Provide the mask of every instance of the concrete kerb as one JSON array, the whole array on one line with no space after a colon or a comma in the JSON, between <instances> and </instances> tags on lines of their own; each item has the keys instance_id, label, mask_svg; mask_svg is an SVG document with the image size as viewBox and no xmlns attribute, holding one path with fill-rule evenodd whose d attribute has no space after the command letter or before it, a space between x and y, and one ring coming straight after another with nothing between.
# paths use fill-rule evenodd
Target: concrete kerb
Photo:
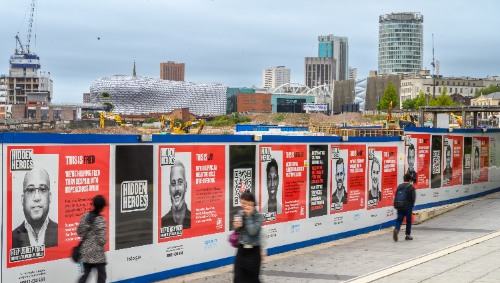
<instances>
[{"instance_id":1,"label":"concrete kerb","mask_svg":"<svg viewBox=\"0 0 500 283\"><path fill-rule=\"evenodd\" d=\"M394 228L392 227L388 227L380 230L328 242L295 250L269 256L264 257L262 262L263 264L272 262L325 249L336 246L344 245L361 240L383 235L392 232ZM491 194L476 198L442 206L419 210L413 212L414 216L414 224L419 224L425 221L470 203L477 201L500 196L500 192L496 192ZM207 270L159 281L159 283L182 283L200 279L207 277L215 276L220 274L232 272L233 268L233 264ZM405 227L403 224L401 231L405 231Z\"/></svg>"}]
</instances>

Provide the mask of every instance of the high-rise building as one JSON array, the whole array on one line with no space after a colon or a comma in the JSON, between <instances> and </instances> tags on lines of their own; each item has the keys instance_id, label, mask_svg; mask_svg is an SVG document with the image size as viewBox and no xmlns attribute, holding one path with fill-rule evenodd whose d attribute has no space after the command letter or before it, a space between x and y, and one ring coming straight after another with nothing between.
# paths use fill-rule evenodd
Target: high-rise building
<instances>
[{"instance_id":1,"label":"high-rise building","mask_svg":"<svg viewBox=\"0 0 500 283\"><path fill-rule=\"evenodd\" d=\"M413 13L408 12L404 13L393 13L379 16L379 42L378 65L378 75L389 74L418 74L423 67L423 16L419 13Z\"/></svg>"},{"instance_id":2,"label":"high-rise building","mask_svg":"<svg viewBox=\"0 0 500 283\"><path fill-rule=\"evenodd\" d=\"M327 84L330 85L335 81L336 76L336 72L337 60L332 57L305 57L305 85L311 88Z\"/></svg>"},{"instance_id":3,"label":"high-rise building","mask_svg":"<svg viewBox=\"0 0 500 283\"><path fill-rule=\"evenodd\" d=\"M332 58L336 59L336 74L334 78L336 80L348 80L348 66L349 68L348 59L349 52L348 37L342 37L331 35L326 36L318 36L319 45L318 52L318 57L325 58Z\"/></svg>"},{"instance_id":4,"label":"high-rise building","mask_svg":"<svg viewBox=\"0 0 500 283\"><path fill-rule=\"evenodd\" d=\"M185 65L184 63L176 63L172 61L169 61L165 63L160 63L160 78L165 80L180 81L184 81L184 77Z\"/></svg>"},{"instance_id":5,"label":"high-rise building","mask_svg":"<svg viewBox=\"0 0 500 283\"><path fill-rule=\"evenodd\" d=\"M282 85L288 83L290 83L290 77L291 71L290 69L286 69L285 66L279 66L277 67L272 67L263 70L263 88L266 89L272 89L277 88Z\"/></svg>"},{"instance_id":6,"label":"high-rise building","mask_svg":"<svg viewBox=\"0 0 500 283\"><path fill-rule=\"evenodd\" d=\"M40 72L39 71L41 67L40 62L40 58L34 53L23 52L16 49L15 54L10 56L9 65L9 75L1 75L0 80L0 85L3 85L3 90L5 93L5 104L28 104L28 93L35 93L39 95L44 94L46 98L46 102L50 102L53 94L52 81L50 78L50 73Z\"/></svg>"},{"instance_id":7,"label":"high-rise building","mask_svg":"<svg viewBox=\"0 0 500 283\"><path fill-rule=\"evenodd\" d=\"M357 77L357 68L353 68L349 67L348 72L348 79L356 79Z\"/></svg>"},{"instance_id":8,"label":"high-rise building","mask_svg":"<svg viewBox=\"0 0 500 283\"><path fill-rule=\"evenodd\" d=\"M83 103L91 103L90 93L83 93Z\"/></svg>"}]
</instances>

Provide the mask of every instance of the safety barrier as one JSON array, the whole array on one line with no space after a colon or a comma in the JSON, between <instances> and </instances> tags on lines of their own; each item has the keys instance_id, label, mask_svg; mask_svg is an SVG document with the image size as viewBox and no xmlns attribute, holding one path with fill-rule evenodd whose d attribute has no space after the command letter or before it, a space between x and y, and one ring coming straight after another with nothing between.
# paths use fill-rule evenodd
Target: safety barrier
<instances>
[{"instance_id":1,"label":"safety barrier","mask_svg":"<svg viewBox=\"0 0 500 283\"><path fill-rule=\"evenodd\" d=\"M396 213L392 206L393 195L405 172L412 174L417 192L417 210L476 197L497 190L500 179L499 132L475 130L455 130L451 133L446 129L407 128L404 141L399 137L366 137L352 136L345 142L338 137L263 136L261 141L254 141L252 136L153 135L151 142L144 142L136 135L81 135L2 133L2 144L2 282L74 282L83 270L82 265L71 262L68 255L79 240L76 230L82 214L90 209L92 197L101 193L110 204L102 213L108 224L106 251L109 282L151 282L232 263L236 251L227 242L233 217L239 210L239 196L244 190L256 194L257 209L264 214L270 255L375 230L393 225ZM26 223L35 228L47 218L45 237L37 242L27 232ZM24 189L31 183L38 189Z\"/></svg>"}]
</instances>

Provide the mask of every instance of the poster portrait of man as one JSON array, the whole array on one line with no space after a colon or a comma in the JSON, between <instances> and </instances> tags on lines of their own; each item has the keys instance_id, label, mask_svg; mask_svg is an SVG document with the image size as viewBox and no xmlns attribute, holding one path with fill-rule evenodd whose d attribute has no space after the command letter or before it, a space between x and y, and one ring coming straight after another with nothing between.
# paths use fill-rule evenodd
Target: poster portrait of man
<instances>
[{"instance_id":1,"label":"poster portrait of man","mask_svg":"<svg viewBox=\"0 0 500 283\"><path fill-rule=\"evenodd\" d=\"M175 226L182 225L183 229L191 229L191 212L186 202L186 198L190 188L189 180L186 176L186 168L181 160L177 159L171 167L170 165L170 170L162 168L162 172L164 169L169 175L166 180L169 184L162 183L162 192L167 200L165 206L162 205L162 211L168 209L168 213L164 214L161 219L161 227ZM176 153L176 157L181 154L183 153Z\"/></svg>"},{"instance_id":2,"label":"poster portrait of man","mask_svg":"<svg viewBox=\"0 0 500 283\"><path fill-rule=\"evenodd\" d=\"M373 158L370 163L370 185L368 194L368 198L369 202L372 201L377 201L375 202L381 201L381 164L378 157L373 156Z\"/></svg>"},{"instance_id":3,"label":"poster portrait of man","mask_svg":"<svg viewBox=\"0 0 500 283\"><path fill-rule=\"evenodd\" d=\"M445 149L445 167L443 171L443 180L444 184L449 184L449 182L452 178L452 149L450 145L447 145Z\"/></svg>"},{"instance_id":4,"label":"poster portrait of man","mask_svg":"<svg viewBox=\"0 0 500 283\"><path fill-rule=\"evenodd\" d=\"M335 171L334 176L336 184L335 189L332 193L332 203L340 203L347 204L347 189L345 183L346 173L345 166L343 158L338 158L335 165Z\"/></svg>"},{"instance_id":5,"label":"poster portrait of man","mask_svg":"<svg viewBox=\"0 0 500 283\"><path fill-rule=\"evenodd\" d=\"M40 167L35 167L24 175L22 187L21 204L25 220L19 226L12 231L12 248L18 248L32 246L38 246L45 245L45 248L55 247L58 246L58 224L49 218L49 212L51 207L52 197L52 189L54 189L54 193L57 194L57 186L51 189L51 181L49 173L44 169ZM55 214L57 214L57 208L55 208Z\"/></svg>"},{"instance_id":6,"label":"poster portrait of man","mask_svg":"<svg viewBox=\"0 0 500 283\"><path fill-rule=\"evenodd\" d=\"M275 158L271 158L270 162L267 163L265 171L266 175L265 177L267 180L267 200L262 208L262 213L271 213L275 212L277 214L282 214L282 204L280 200L281 198L282 190L280 184L280 174L279 167L278 163ZM265 192L262 192L264 199Z\"/></svg>"},{"instance_id":7,"label":"poster portrait of man","mask_svg":"<svg viewBox=\"0 0 500 283\"><path fill-rule=\"evenodd\" d=\"M412 176L411 181L414 185L417 181L417 174L415 170L415 160L416 152L414 144L410 143L407 149L407 168L408 166L407 173L408 173Z\"/></svg>"}]
</instances>

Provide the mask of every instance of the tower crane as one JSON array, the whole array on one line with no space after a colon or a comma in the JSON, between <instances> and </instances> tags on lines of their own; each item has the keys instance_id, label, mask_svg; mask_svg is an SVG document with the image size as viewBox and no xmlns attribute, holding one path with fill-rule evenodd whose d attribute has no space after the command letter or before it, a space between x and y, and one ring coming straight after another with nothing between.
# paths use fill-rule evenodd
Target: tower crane
<instances>
[{"instance_id":1,"label":"tower crane","mask_svg":"<svg viewBox=\"0 0 500 283\"><path fill-rule=\"evenodd\" d=\"M434 55L434 36L432 33L432 38L433 54L433 59L431 64L433 67L433 75L435 75L435 69L436 67Z\"/></svg>"},{"instance_id":2,"label":"tower crane","mask_svg":"<svg viewBox=\"0 0 500 283\"><path fill-rule=\"evenodd\" d=\"M24 54L30 54L30 45L32 29L33 24L35 7L36 3L36 0L32 0L32 1L29 12L30 13L30 17L28 27L28 31L26 44L23 46L19 37L19 32L17 33L15 37L16 41L16 50L17 48L17 44L19 44L21 53Z\"/></svg>"}]
</instances>

